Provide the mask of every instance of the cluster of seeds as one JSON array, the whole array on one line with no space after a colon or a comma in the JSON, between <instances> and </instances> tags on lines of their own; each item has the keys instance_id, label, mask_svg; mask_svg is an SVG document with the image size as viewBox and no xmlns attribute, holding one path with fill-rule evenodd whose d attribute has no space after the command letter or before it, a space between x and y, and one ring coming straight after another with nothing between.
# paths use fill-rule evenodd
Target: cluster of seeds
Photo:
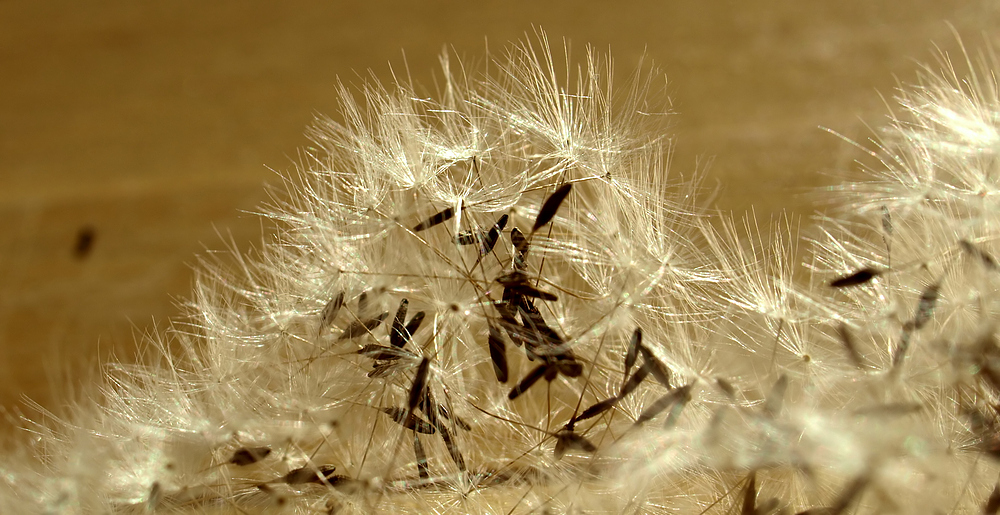
<instances>
[{"instance_id":1,"label":"cluster of seeds","mask_svg":"<svg viewBox=\"0 0 1000 515\"><path fill-rule=\"evenodd\" d=\"M267 213L282 229L257 257L235 256L238 265L205 262L190 305L190 317L150 342L160 362L110 366L102 401L80 407L63 425L35 426L30 458L3 468L0 511L50 513L162 512L307 513L662 513L695 514L997 513L1000 508L1000 348L994 336L1000 316L1000 272L993 247L1000 234L999 186L992 172L1000 162L999 100L994 86L935 77L900 99L910 118L893 120L869 182L845 185L849 214L820 221L807 262L808 279L796 282L797 237L785 222L763 230L699 208L697 184L667 171L661 113L649 104L655 74L639 73L615 90L609 63L591 52L581 69L557 65L543 35L539 51L528 43L512 47L494 75L472 77L445 67L443 87L433 101L406 85L366 87L362 104L343 88L343 122L320 121L298 177Z\"/></svg>"}]
</instances>

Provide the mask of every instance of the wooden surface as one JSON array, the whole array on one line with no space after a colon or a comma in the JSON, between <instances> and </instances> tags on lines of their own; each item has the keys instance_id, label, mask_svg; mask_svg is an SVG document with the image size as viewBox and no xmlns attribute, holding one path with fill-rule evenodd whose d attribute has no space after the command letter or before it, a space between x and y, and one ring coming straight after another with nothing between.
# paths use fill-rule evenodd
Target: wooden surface
<instances>
[{"instance_id":1,"label":"wooden surface","mask_svg":"<svg viewBox=\"0 0 1000 515\"><path fill-rule=\"evenodd\" d=\"M548 2L542 8L512 1L446 2L310 2L278 3L173 1L167 2L0 2L0 257L0 406L11 409L26 395L52 408L113 353L126 360L134 359L136 337L164 326L190 288L195 253L224 247L218 234L231 235L242 249L260 239L261 223L247 212L266 199L263 182L278 183L272 170L290 170L298 148L308 143L302 134L316 113L336 114L336 77L357 83L369 74L388 79L390 65L403 70L403 50L413 79L430 85L439 52L448 44L458 56L481 57L487 42L494 51L540 26L556 41L567 36L579 52L588 43L614 54L619 72L627 75L644 53L666 71L676 112L674 170L688 174L705 169L709 186L720 185L718 207L739 212L754 206L762 219L785 208L808 215L814 207L796 192L836 181L823 171L848 168L859 153L818 126L862 139L869 135L862 122L879 125L886 111L878 93L891 96L897 80L913 81L917 62L933 59L933 43L955 54L958 47L948 21L972 49L982 47L982 30L997 26L1000 14L994 2L943 1L732 2ZM77 240L89 230L93 236L89 249Z\"/></svg>"}]
</instances>

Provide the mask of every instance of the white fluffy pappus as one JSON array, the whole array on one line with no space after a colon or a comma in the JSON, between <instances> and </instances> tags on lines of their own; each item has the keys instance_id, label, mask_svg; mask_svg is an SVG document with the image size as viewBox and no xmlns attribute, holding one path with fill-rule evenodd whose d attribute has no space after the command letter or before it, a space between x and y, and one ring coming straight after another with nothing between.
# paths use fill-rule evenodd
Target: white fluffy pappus
<instances>
[{"instance_id":1,"label":"white fluffy pappus","mask_svg":"<svg viewBox=\"0 0 1000 515\"><path fill-rule=\"evenodd\" d=\"M204 263L186 317L148 342L152 363L108 366L101 399L79 405L68 418L27 425L34 438L0 467L0 511L7 513L737 513L997 513L1000 505L996 482L1000 452L1000 352L995 336L998 306L996 175L1000 103L988 66L964 80L950 67L899 94L903 112L893 117L875 153L882 160L865 181L843 185L845 216L821 220L806 254L791 222L738 224L699 205L697 182L668 172L667 110L653 109L657 72L645 69L616 85L608 58L590 52L580 68L554 56L544 35L510 48L490 75L477 75L442 58L443 86L433 99L404 84L366 86L357 96L341 85L342 123L320 120L306 162L264 214L276 221L280 232L256 255Z\"/></svg>"}]
</instances>

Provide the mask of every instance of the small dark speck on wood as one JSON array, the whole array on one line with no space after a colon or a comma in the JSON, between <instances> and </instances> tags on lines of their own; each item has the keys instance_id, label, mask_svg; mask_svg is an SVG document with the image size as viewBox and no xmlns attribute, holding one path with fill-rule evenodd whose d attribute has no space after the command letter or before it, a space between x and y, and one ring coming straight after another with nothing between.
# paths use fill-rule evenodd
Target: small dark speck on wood
<instances>
[{"instance_id":1,"label":"small dark speck on wood","mask_svg":"<svg viewBox=\"0 0 1000 515\"><path fill-rule=\"evenodd\" d=\"M86 225L78 229L75 240L73 255L77 260L85 260L91 253L96 235L96 231L92 226Z\"/></svg>"}]
</instances>

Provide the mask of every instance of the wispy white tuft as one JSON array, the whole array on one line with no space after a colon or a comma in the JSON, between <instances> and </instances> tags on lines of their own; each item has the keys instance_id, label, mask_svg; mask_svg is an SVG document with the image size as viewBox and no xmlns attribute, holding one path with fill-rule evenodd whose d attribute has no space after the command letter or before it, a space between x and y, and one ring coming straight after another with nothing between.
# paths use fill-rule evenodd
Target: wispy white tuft
<instances>
[{"instance_id":1,"label":"wispy white tuft","mask_svg":"<svg viewBox=\"0 0 1000 515\"><path fill-rule=\"evenodd\" d=\"M340 89L342 123L321 119L310 133L315 144L264 215L277 222L278 234L256 254L203 262L186 317L148 341L149 364L108 366L101 399L76 406L68 417L25 425L32 438L0 466L0 511L7 513L737 513L997 513L1000 434L1000 350L995 335L1000 307L998 172L1000 99L988 65L964 79L949 65L898 94L899 106L874 153L881 161L864 180L840 187L845 216L821 220L804 244L795 221L733 221L700 205L698 184L669 171L668 109L655 107L657 72L646 69L617 82L609 59L592 52L578 68L541 37L512 47L481 76L443 57L443 87L431 97L404 83Z\"/></svg>"}]
</instances>

